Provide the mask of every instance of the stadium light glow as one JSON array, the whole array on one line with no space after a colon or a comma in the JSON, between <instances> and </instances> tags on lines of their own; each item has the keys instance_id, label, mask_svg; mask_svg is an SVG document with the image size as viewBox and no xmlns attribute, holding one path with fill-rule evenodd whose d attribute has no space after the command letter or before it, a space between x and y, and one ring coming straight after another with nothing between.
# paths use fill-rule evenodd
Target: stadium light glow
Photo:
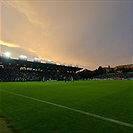
<instances>
[{"instance_id":1,"label":"stadium light glow","mask_svg":"<svg viewBox=\"0 0 133 133\"><path fill-rule=\"evenodd\" d=\"M46 60L46 63L51 64L52 64L53 61L51 60Z\"/></svg>"},{"instance_id":2,"label":"stadium light glow","mask_svg":"<svg viewBox=\"0 0 133 133\"><path fill-rule=\"evenodd\" d=\"M60 63L56 63L56 65L60 65Z\"/></svg>"},{"instance_id":3,"label":"stadium light glow","mask_svg":"<svg viewBox=\"0 0 133 133\"><path fill-rule=\"evenodd\" d=\"M53 62L50 60L45 60L48 62Z\"/></svg>"},{"instance_id":4,"label":"stadium light glow","mask_svg":"<svg viewBox=\"0 0 133 133\"><path fill-rule=\"evenodd\" d=\"M41 60L41 63L46 63L46 60Z\"/></svg>"},{"instance_id":5,"label":"stadium light glow","mask_svg":"<svg viewBox=\"0 0 133 133\"><path fill-rule=\"evenodd\" d=\"M74 66L78 68L78 65L76 65Z\"/></svg>"},{"instance_id":6,"label":"stadium light glow","mask_svg":"<svg viewBox=\"0 0 133 133\"><path fill-rule=\"evenodd\" d=\"M38 58L34 58L35 63L36 62L40 62L40 59Z\"/></svg>"},{"instance_id":7,"label":"stadium light glow","mask_svg":"<svg viewBox=\"0 0 133 133\"><path fill-rule=\"evenodd\" d=\"M65 64L66 63L62 62L59 64L65 66Z\"/></svg>"},{"instance_id":8,"label":"stadium light glow","mask_svg":"<svg viewBox=\"0 0 133 133\"><path fill-rule=\"evenodd\" d=\"M11 52L6 52L5 51L4 56L9 58L11 54L9 53Z\"/></svg>"},{"instance_id":9,"label":"stadium light glow","mask_svg":"<svg viewBox=\"0 0 133 133\"><path fill-rule=\"evenodd\" d=\"M27 56L23 55L20 55L19 58L22 59L27 59Z\"/></svg>"},{"instance_id":10,"label":"stadium light glow","mask_svg":"<svg viewBox=\"0 0 133 133\"><path fill-rule=\"evenodd\" d=\"M72 67L72 64L67 65L70 67Z\"/></svg>"}]
</instances>

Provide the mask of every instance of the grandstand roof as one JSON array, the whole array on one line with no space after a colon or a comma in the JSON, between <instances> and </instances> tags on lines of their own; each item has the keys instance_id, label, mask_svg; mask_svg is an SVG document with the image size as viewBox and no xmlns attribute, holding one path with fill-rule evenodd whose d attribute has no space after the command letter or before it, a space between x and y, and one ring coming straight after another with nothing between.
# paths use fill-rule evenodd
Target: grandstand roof
<instances>
[{"instance_id":1,"label":"grandstand roof","mask_svg":"<svg viewBox=\"0 0 133 133\"><path fill-rule=\"evenodd\" d=\"M38 69L39 68L43 70L47 69L51 69L49 70L54 69L66 70L71 71L78 71L82 69L83 68L80 68L76 66L77 67L70 66L60 65L49 63L44 63L32 61L23 60L19 59L14 59L2 57L0 57L0 62L1 62L0 64L4 66L19 67L29 67L34 69Z\"/></svg>"}]
</instances>

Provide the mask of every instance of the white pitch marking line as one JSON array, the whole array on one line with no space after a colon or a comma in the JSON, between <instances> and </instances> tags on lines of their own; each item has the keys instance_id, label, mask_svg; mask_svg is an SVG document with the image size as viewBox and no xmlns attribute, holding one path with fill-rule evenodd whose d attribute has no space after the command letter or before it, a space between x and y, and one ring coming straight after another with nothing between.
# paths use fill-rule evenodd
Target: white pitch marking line
<instances>
[{"instance_id":1,"label":"white pitch marking line","mask_svg":"<svg viewBox=\"0 0 133 133\"><path fill-rule=\"evenodd\" d=\"M91 113L80 110L75 109L65 106L57 104L42 100L27 96L12 92L3 90L1 90L1 91L12 94L18 96L22 97L36 101L37 101L48 104L61 108L76 112L81 113L79 114L84 114L95 118L110 122L118 124L124 126L128 127L133 128L133 124L128 123L113 119L105 117Z\"/></svg>"}]
</instances>

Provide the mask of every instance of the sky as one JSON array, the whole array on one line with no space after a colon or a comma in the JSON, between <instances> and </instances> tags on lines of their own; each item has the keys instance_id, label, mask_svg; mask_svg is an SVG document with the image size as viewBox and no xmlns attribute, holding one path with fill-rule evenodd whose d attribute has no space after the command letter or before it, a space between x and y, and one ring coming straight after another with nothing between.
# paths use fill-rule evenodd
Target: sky
<instances>
[{"instance_id":1,"label":"sky","mask_svg":"<svg viewBox=\"0 0 133 133\"><path fill-rule=\"evenodd\" d=\"M26 55L28 58L28 60L32 60L37 57L43 60L51 60L55 62L63 62L68 65L70 64L89 69L96 69L99 65L104 67L109 65L113 67L114 66L126 64L132 64L132 7L133 3L129 0L119 0L115 1L109 0L92 0L94 1L86 0L79 1L75 0L51 0L48 1L44 0L0 0L0 21L1 25L0 48L1 55L8 50L11 54L11 58L17 58L21 55Z\"/></svg>"}]
</instances>

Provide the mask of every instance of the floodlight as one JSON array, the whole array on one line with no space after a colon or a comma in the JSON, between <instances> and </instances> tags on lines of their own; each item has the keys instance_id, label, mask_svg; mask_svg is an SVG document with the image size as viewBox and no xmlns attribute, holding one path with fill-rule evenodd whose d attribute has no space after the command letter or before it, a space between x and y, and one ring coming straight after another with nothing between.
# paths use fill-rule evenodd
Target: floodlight
<instances>
[{"instance_id":1,"label":"floodlight","mask_svg":"<svg viewBox=\"0 0 133 133\"><path fill-rule=\"evenodd\" d=\"M39 58L34 58L34 60L39 60Z\"/></svg>"},{"instance_id":2,"label":"floodlight","mask_svg":"<svg viewBox=\"0 0 133 133\"><path fill-rule=\"evenodd\" d=\"M65 64L66 63L62 62L59 64L64 66Z\"/></svg>"},{"instance_id":3,"label":"floodlight","mask_svg":"<svg viewBox=\"0 0 133 133\"><path fill-rule=\"evenodd\" d=\"M11 54L9 53L11 52L6 52L5 51L4 56L9 58Z\"/></svg>"},{"instance_id":4,"label":"floodlight","mask_svg":"<svg viewBox=\"0 0 133 133\"><path fill-rule=\"evenodd\" d=\"M72 67L72 64L67 65L70 67Z\"/></svg>"},{"instance_id":5,"label":"floodlight","mask_svg":"<svg viewBox=\"0 0 133 133\"><path fill-rule=\"evenodd\" d=\"M46 61L45 60L41 60L41 63L46 63Z\"/></svg>"},{"instance_id":6,"label":"floodlight","mask_svg":"<svg viewBox=\"0 0 133 133\"><path fill-rule=\"evenodd\" d=\"M20 55L19 58L22 59L27 59L27 56L23 55Z\"/></svg>"},{"instance_id":7,"label":"floodlight","mask_svg":"<svg viewBox=\"0 0 133 133\"><path fill-rule=\"evenodd\" d=\"M36 62L40 62L40 59L38 58L34 58L35 63Z\"/></svg>"},{"instance_id":8,"label":"floodlight","mask_svg":"<svg viewBox=\"0 0 133 133\"><path fill-rule=\"evenodd\" d=\"M46 63L51 64L52 62L52 60L46 60Z\"/></svg>"},{"instance_id":9,"label":"floodlight","mask_svg":"<svg viewBox=\"0 0 133 133\"><path fill-rule=\"evenodd\" d=\"M48 62L53 62L50 60L45 60Z\"/></svg>"},{"instance_id":10,"label":"floodlight","mask_svg":"<svg viewBox=\"0 0 133 133\"><path fill-rule=\"evenodd\" d=\"M56 65L60 65L60 63L56 63Z\"/></svg>"}]
</instances>

